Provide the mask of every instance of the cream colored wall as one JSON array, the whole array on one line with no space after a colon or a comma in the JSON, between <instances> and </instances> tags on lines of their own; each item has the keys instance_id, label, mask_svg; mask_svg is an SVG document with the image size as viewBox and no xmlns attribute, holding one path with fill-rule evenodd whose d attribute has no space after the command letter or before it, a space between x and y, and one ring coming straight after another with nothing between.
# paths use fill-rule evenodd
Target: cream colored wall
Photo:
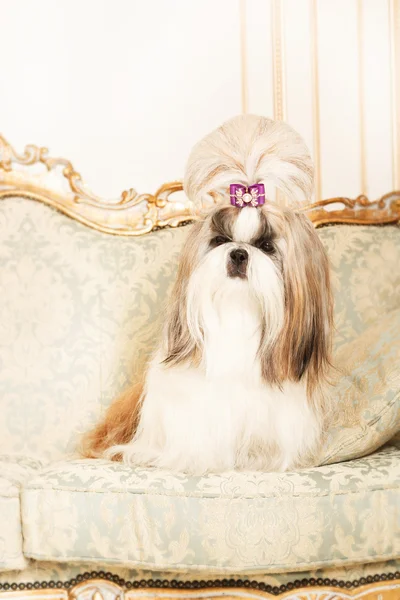
<instances>
[{"instance_id":1,"label":"cream colored wall","mask_svg":"<svg viewBox=\"0 0 400 600\"><path fill-rule=\"evenodd\" d=\"M400 0L114 0L12 0L0 0L1 27L0 44L0 132L20 150L28 142L50 146L53 155L69 157L91 187L101 195L117 196L121 190L133 186L141 192L152 191L166 181L182 177L185 159L193 143L223 120L245 110L285 119L301 132L312 149L317 167L316 190L318 197L353 196L366 192L372 199L399 186L398 141L399 130L399 72Z\"/></svg>"}]
</instances>

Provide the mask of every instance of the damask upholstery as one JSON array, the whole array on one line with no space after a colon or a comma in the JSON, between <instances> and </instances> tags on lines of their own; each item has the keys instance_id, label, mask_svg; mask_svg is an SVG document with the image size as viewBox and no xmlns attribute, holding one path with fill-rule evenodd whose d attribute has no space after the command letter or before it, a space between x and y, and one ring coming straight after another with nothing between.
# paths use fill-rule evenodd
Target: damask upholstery
<instances>
[{"instance_id":1,"label":"damask upholstery","mask_svg":"<svg viewBox=\"0 0 400 600\"><path fill-rule=\"evenodd\" d=\"M2 415L0 422L0 453L14 452L50 461L62 459L74 453L79 434L89 428L124 386L133 381L157 342L164 309L175 274L178 257L190 227L161 231L136 239L111 236L94 231L41 204L23 199L9 199L0 203L0 315L0 391ZM379 365L379 341L376 334L363 333L384 315L400 306L400 229L396 226L342 226L324 227L318 231L330 257L336 309L335 362L346 365L342 358L357 344L358 335L375 336L375 355L370 364L360 357L359 368L372 371ZM379 385L376 376L362 388L357 379L349 374L328 391L347 405L337 413L360 442L347 447L343 441L340 420L330 432L322 462L349 459L376 448L393 434L394 416L382 420L374 426L374 435L365 435L379 404ZM391 369L388 393L393 395L396 383ZM394 336L383 331L383 343L389 344ZM392 415L398 411L399 398L392 401Z\"/></svg>"},{"instance_id":2,"label":"damask upholstery","mask_svg":"<svg viewBox=\"0 0 400 600\"><path fill-rule=\"evenodd\" d=\"M191 227L163 230L137 239L110 236L91 230L45 206L22 198L0 202L0 403L0 450L15 467L16 479L0 464L0 569L23 569L21 524L15 520L22 508L24 544L28 565L15 580L67 578L108 563L126 578L150 577L190 579L214 573L240 573L244 580L256 572L258 581L292 581L297 573L316 573L340 579L355 578L376 568L363 564L376 562L377 572L399 569L395 557L400 556L399 497L400 444L394 442L369 457L350 460L379 448L399 428L399 359L400 263L400 229L396 226L333 226L318 230L330 257L335 295L335 374L329 391L337 407L334 423L325 442L321 463L347 462L286 474L229 473L197 479L99 461L72 460L79 435L90 427L119 392L136 377L157 342L180 251ZM37 458L49 465L36 473ZM23 481L22 506L17 495ZM29 465L22 474L19 463ZM10 538L12 519L16 525Z\"/></svg>"},{"instance_id":3,"label":"damask upholstery","mask_svg":"<svg viewBox=\"0 0 400 600\"><path fill-rule=\"evenodd\" d=\"M328 463L351 459L372 452L392 437L400 428L400 310L400 229L398 225L384 226L368 226L334 225L317 230L329 256L334 293L335 323L333 372L326 393L332 398L334 409L333 416L320 459L321 463Z\"/></svg>"},{"instance_id":4,"label":"damask upholstery","mask_svg":"<svg viewBox=\"0 0 400 600\"><path fill-rule=\"evenodd\" d=\"M333 409L321 454L320 462L325 464L347 460L373 452L400 430L400 309L388 313L366 329L350 343L344 345L336 353L335 370L332 376L332 381L326 392L330 397Z\"/></svg>"},{"instance_id":5,"label":"damask upholstery","mask_svg":"<svg viewBox=\"0 0 400 600\"><path fill-rule=\"evenodd\" d=\"M335 336L334 340L336 353L346 344L356 339L358 335L388 312L400 307L400 230L399 225L375 226L333 225L319 229L318 232L329 256L335 300Z\"/></svg>"},{"instance_id":6,"label":"damask upholstery","mask_svg":"<svg viewBox=\"0 0 400 600\"><path fill-rule=\"evenodd\" d=\"M400 555L400 531L400 447L388 446L377 453L362 459L289 473L232 472L195 478L154 469L137 469L103 460L82 460L59 463L47 467L25 485L22 496L22 515L24 526L24 553L35 560L76 562L80 561L163 570L187 569L235 573L292 571L392 559Z\"/></svg>"},{"instance_id":7,"label":"damask upholstery","mask_svg":"<svg viewBox=\"0 0 400 600\"><path fill-rule=\"evenodd\" d=\"M23 545L21 515L20 490L22 484L31 474L41 466L40 463L32 459L21 456L0 455L0 570L22 569L25 565L25 559L23 553Z\"/></svg>"},{"instance_id":8,"label":"damask upholstery","mask_svg":"<svg viewBox=\"0 0 400 600\"><path fill-rule=\"evenodd\" d=\"M2 417L0 421L0 452L14 452L50 461L61 459L75 450L78 434L88 429L110 402L141 368L156 342L164 305L174 276L179 251L188 233L187 228L165 230L137 239L117 237L96 232L41 204L21 199L10 199L0 202L0 391Z\"/></svg>"}]
</instances>

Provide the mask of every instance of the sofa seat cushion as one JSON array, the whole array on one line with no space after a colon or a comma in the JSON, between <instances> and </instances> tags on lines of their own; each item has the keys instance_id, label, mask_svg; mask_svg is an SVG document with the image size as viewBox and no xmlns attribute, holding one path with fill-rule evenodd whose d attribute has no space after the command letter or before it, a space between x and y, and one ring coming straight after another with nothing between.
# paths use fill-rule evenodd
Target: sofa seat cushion
<instances>
[{"instance_id":1,"label":"sofa seat cushion","mask_svg":"<svg viewBox=\"0 0 400 600\"><path fill-rule=\"evenodd\" d=\"M162 570L188 569L211 572L247 573L292 571L387 560L400 556L400 447L390 445L371 456L343 463L287 473L236 472L192 478L159 470L137 469L103 460L80 460L53 464L27 483L22 492L22 507L25 555L36 560L73 562L79 561Z\"/></svg>"},{"instance_id":2,"label":"sofa seat cushion","mask_svg":"<svg viewBox=\"0 0 400 600\"><path fill-rule=\"evenodd\" d=\"M25 565L25 561L22 548L23 544L21 519L20 492L21 484L26 480L41 466L39 462L33 459L21 456L5 455L0 455L0 570L11 570L22 569Z\"/></svg>"}]
</instances>

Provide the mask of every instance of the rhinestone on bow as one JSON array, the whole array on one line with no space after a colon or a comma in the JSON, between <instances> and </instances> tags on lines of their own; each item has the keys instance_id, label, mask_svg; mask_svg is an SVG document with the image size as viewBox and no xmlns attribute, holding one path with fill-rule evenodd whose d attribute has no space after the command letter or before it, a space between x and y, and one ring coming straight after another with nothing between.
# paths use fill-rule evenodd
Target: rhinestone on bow
<instances>
[{"instance_id":1,"label":"rhinestone on bow","mask_svg":"<svg viewBox=\"0 0 400 600\"><path fill-rule=\"evenodd\" d=\"M247 187L241 184L230 184L230 198L231 204L240 208L247 206L257 207L265 203L265 191L264 184L254 184Z\"/></svg>"}]
</instances>

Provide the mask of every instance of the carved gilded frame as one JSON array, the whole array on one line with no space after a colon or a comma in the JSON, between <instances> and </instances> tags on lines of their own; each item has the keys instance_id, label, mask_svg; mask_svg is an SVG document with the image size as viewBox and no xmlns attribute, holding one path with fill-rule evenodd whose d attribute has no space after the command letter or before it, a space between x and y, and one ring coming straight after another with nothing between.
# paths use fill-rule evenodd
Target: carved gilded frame
<instances>
[{"instance_id":1,"label":"carved gilded frame","mask_svg":"<svg viewBox=\"0 0 400 600\"><path fill-rule=\"evenodd\" d=\"M126 236L139 236L164 227L176 227L196 218L191 202L183 195L181 182L176 181L162 185L154 194L148 193L139 194L133 189L125 190L116 200L104 200L90 191L69 160L50 157L46 148L28 144L20 155L0 134L0 198L23 197L43 202L87 226L105 233ZM214 580L212 587L193 582L185 584L170 582L166 587L163 582L125 582L104 576L79 577L64 584L52 582L33 584L0 584L0 600L40 599L45 600L132 600L139 598L171 600L178 598L196 599L205 598L215 600L222 597L228 600L271 600L276 597L286 600L400 600L400 572L394 574L371 577L356 582L318 581L313 580L298 582L277 588L251 582L248 586L241 580ZM316 227L333 223L352 224L385 224L400 222L400 191L393 191L375 201L370 201L363 195L355 199L343 198L334 198L310 204L302 209L309 217Z\"/></svg>"},{"instance_id":2,"label":"carved gilded frame","mask_svg":"<svg viewBox=\"0 0 400 600\"><path fill-rule=\"evenodd\" d=\"M125 190L116 200L105 200L91 192L69 160L50 157L47 148L28 144L20 155L0 134L0 198L13 197L24 197L39 201L55 208L83 224L102 232L125 236L139 236L163 227L175 227L196 218L192 204L183 194L181 181L175 181L162 185L154 194L148 193L139 194L133 189ZM316 227L333 223L362 224L382 224L395 223L400 220L400 191L393 191L374 201L370 201L363 194L355 199L341 197L323 200L301 208L309 217Z\"/></svg>"}]
</instances>

